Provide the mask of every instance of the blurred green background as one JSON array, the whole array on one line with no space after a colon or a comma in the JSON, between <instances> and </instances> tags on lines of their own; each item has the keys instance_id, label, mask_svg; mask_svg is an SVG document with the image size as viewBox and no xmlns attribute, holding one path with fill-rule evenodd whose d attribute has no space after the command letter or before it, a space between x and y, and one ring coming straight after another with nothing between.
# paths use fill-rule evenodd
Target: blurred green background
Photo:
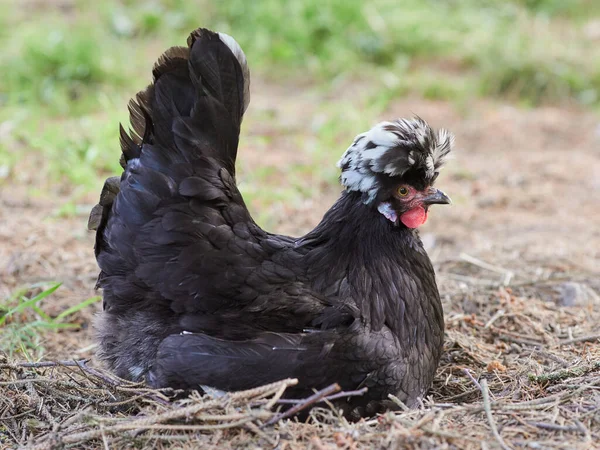
<instances>
[{"instance_id":1,"label":"blurred green background","mask_svg":"<svg viewBox=\"0 0 600 450\"><path fill-rule=\"evenodd\" d=\"M340 102L314 130L319 148L340 154L345 146L338 142L342 135L345 143L357 132L368 126L392 99L411 93L427 98L447 100L468 106L468 101L477 97L501 98L528 108L544 103L579 104L586 108L598 108L600 97L600 0L365 0L225 1L170 0L158 1L88 1L50 0L1 2L0 17L0 187L15 177L14 165L27 154L44 156L35 168L36 175L54 185L61 183L81 195L98 190L102 178L118 171L116 123L127 120L126 100L149 82L151 65L167 46L183 44L190 30L202 25L234 35L248 56L253 77L290 87L295 84L324 92L342 80L370 86L364 114L347 117L347 104ZM322 171L323 182L333 182L337 175L334 167ZM250 178L248 195L254 195Z\"/></svg>"}]
</instances>

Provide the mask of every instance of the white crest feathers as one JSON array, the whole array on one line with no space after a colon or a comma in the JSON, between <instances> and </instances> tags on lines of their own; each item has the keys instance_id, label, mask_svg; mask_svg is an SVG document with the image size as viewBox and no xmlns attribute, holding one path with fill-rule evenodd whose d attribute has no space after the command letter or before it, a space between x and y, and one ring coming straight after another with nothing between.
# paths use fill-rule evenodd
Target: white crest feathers
<instances>
[{"instance_id":1,"label":"white crest feathers","mask_svg":"<svg viewBox=\"0 0 600 450\"><path fill-rule=\"evenodd\" d=\"M443 128L436 132L422 119L416 117L412 119L401 119L390 122L382 122L376 125L370 130L357 136L352 144L342 156L337 165L341 170L340 182L347 190L362 192L365 196L365 202L369 203L374 200L380 187L381 176L400 177L411 170L421 174L425 183L430 184L433 180L437 171L442 167L453 147L454 138L452 134Z\"/></svg>"}]
</instances>

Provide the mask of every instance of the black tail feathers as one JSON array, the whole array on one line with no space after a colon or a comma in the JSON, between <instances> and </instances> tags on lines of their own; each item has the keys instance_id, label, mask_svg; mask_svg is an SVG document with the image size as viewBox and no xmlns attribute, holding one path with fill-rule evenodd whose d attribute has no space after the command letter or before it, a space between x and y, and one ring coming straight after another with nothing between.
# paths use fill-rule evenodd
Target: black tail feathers
<instances>
[{"instance_id":1,"label":"black tail feathers","mask_svg":"<svg viewBox=\"0 0 600 450\"><path fill-rule=\"evenodd\" d=\"M207 140L212 144L204 149L203 154L215 157L223 162L228 170L233 174L240 125L250 100L249 87L250 77L245 55L235 40L226 34L199 28L191 33L187 41L189 47L172 47L160 56L153 68L154 83L144 90L139 92L129 105L132 130L129 136L121 132L122 163L139 156L142 142L151 145L156 142L166 147L176 146L178 137L196 144ZM234 142L228 142L234 137Z\"/></svg>"},{"instance_id":2,"label":"black tail feathers","mask_svg":"<svg viewBox=\"0 0 600 450\"><path fill-rule=\"evenodd\" d=\"M216 33L206 29L200 28L191 33L187 41L190 49L189 61L191 74L198 78L194 81L203 87L205 93L219 100L225 107L238 127L249 104L250 98L249 86L250 80L249 70L244 52L232 37L223 33Z\"/></svg>"},{"instance_id":3,"label":"black tail feathers","mask_svg":"<svg viewBox=\"0 0 600 450\"><path fill-rule=\"evenodd\" d=\"M128 133L120 126L121 164L124 169L129 161L141 157L143 146L166 171L173 163L189 161L199 156L212 157L233 176L235 172L235 163L240 126L249 102L249 71L244 53L233 38L225 34L199 28L191 33L187 41L188 47L171 47L159 57L153 68L153 83L138 93L129 103L131 129ZM97 231L96 246L100 245L102 240L101 234L108 220L113 202L119 192L119 181L116 177L108 180L102 191L99 204L91 212L88 228Z\"/></svg>"}]
</instances>

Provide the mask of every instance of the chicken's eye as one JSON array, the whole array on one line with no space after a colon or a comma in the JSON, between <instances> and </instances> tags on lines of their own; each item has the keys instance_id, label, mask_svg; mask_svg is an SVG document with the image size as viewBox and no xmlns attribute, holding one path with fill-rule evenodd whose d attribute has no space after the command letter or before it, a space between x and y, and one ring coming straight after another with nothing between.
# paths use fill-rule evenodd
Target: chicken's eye
<instances>
[{"instance_id":1,"label":"chicken's eye","mask_svg":"<svg viewBox=\"0 0 600 450\"><path fill-rule=\"evenodd\" d=\"M409 190L407 187L403 186L400 186L397 191L399 196L404 197L405 197L409 194Z\"/></svg>"}]
</instances>

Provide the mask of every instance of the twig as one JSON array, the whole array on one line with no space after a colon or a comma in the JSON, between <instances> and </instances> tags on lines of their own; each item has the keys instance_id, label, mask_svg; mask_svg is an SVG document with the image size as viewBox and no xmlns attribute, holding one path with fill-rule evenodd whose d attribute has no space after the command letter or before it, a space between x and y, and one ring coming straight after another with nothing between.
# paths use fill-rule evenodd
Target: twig
<instances>
[{"instance_id":1,"label":"twig","mask_svg":"<svg viewBox=\"0 0 600 450\"><path fill-rule=\"evenodd\" d=\"M100 424L101 437L102 439L103 445L105 450L110 450L108 443L108 442L105 432L104 434L104 429L102 424Z\"/></svg>"},{"instance_id":2,"label":"twig","mask_svg":"<svg viewBox=\"0 0 600 450\"><path fill-rule=\"evenodd\" d=\"M313 447L318 450L327 450L328 447L325 447L318 436L313 436L310 440L311 447Z\"/></svg>"},{"instance_id":3,"label":"twig","mask_svg":"<svg viewBox=\"0 0 600 450\"><path fill-rule=\"evenodd\" d=\"M542 349L535 349L533 352L538 355L542 356L546 358L554 361L558 363L564 367L568 367L572 365L569 362L562 358L558 356L548 352Z\"/></svg>"},{"instance_id":4,"label":"twig","mask_svg":"<svg viewBox=\"0 0 600 450\"><path fill-rule=\"evenodd\" d=\"M440 276L446 277L454 280L468 283L472 285L479 286L487 288L498 287L501 283L495 280L471 277L465 275L457 274L449 272L442 273Z\"/></svg>"},{"instance_id":5,"label":"twig","mask_svg":"<svg viewBox=\"0 0 600 450\"><path fill-rule=\"evenodd\" d=\"M423 417L410 427L411 430L421 429L422 427L435 419L436 415L435 413L431 412L430 412Z\"/></svg>"},{"instance_id":6,"label":"twig","mask_svg":"<svg viewBox=\"0 0 600 450\"><path fill-rule=\"evenodd\" d=\"M6 416L0 417L0 421L6 421L16 419L27 415L36 410L34 409L29 409L25 411L15 415L10 416Z\"/></svg>"},{"instance_id":7,"label":"twig","mask_svg":"<svg viewBox=\"0 0 600 450\"><path fill-rule=\"evenodd\" d=\"M564 379L582 376L592 371L600 368L600 361L596 361L595 363L588 365L564 369L561 370L539 375L529 374L528 378L532 381L539 383L549 383L557 381Z\"/></svg>"},{"instance_id":8,"label":"twig","mask_svg":"<svg viewBox=\"0 0 600 450\"><path fill-rule=\"evenodd\" d=\"M281 386L272 398L265 405L266 409L272 409L273 407L276 403L281 397L284 393L287 388L287 384L282 384Z\"/></svg>"},{"instance_id":9,"label":"twig","mask_svg":"<svg viewBox=\"0 0 600 450\"><path fill-rule=\"evenodd\" d=\"M388 394L388 398L401 409L404 411L408 411L410 410L407 405L403 402L396 396L392 394Z\"/></svg>"},{"instance_id":10,"label":"twig","mask_svg":"<svg viewBox=\"0 0 600 450\"><path fill-rule=\"evenodd\" d=\"M90 415L91 406L88 406L88 407L66 418L62 423L58 424L59 425L57 429L57 430L64 429L68 428L71 425L77 422L83 418Z\"/></svg>"},{"instance_id":11,"label":"twig","mask_svg":"<svg viewBox=\"0 0 600 450\"><path fill-rule=\"evenodd\" d=\"M573 338L565 340L559 342L559 345L568 345L576 343L585 342L590 342L600 340L600 334L593 334L591 335L582 336L575 338Z\"/></svg>"},{"instance_id":12,"label":"twig","mask_svg":"<svg viewBox=\"0 0 600 450\"><path fill-rule=\"evenodd\" d=\"M271 395L279 390L282 383L288 387L294 386L298 384L298 379L293 378L291 379L286 379L255 388L244 391L232 392L227 394L228 397L232 399L239 400L247 399L265 396L267 393L271 393L267 395Z\"/></svg>"},{"instance_id":13,"label":"twig","mask_svg":"<svg viewBox=\"0 0 600 450\"><path fill-rule=\"evenodd\" d=\"M454 395L450 397L445 398L446 401L451 402L455 402L458 400L473 394L477 392L479 392L479 387L474 387L476 388L469 389L463 392ZM449 403L450 405L455 406L455 403Z\"/></svg>"},{"instance_id":14,"label":"twig","mask_svg":"<svg viewBox=\"0 0 600 450\"><path fill-rule=\"evenodd\" d=\"M520 409L518 408L534 405L538 405L547 404L553 402L561 402L567 399L578 395L589 389L595 388L600 382L600 377L592 382L578 387L572 391L559 393L549 396L526 401L514 404L507 404L503 407L514 409Z\"/></svg>"},{"instance_id":15,"label":"twig","mask_svg":"<svg viewBox=\"0 0 600 450\"><path fill-rule=\"evenodd\" d=\"M347 397L362 396L368 391L367 387L360 388L362 389L351 391L342 391L338 393L332 395L319 400L319 402L325 402ZM278 399L277 402L279 404L296 404L301 403L305 401L304 399Z\"/></svg>"},{"instance_id":16,"label":"twig","mask_svg":"<svg viewBox=\"0 0 600 450\"><path fill-rule=\"evenodd\" d=\"M263 439L267 442L274 448L277 447L279 440L279 435L276 435L276 439L273 439L263 431L255 424L253 422L249 422L245 424L246 428Z\"/></svg>"},{"instance_id":17,"label":"twig","mask_svg":"<svg viewBox=\"0 0 600 450\"><path fill-rule=\"evenodd\" d=\"M523 336L503 330L497 328L493 326L489 327L493 332L497 333L499 339L509 342L536 347L542 346L545 342L533 340L529 337Z\"/></svg>"},{"instance_id":18,"label":"twig","mask_svg":"<svg viewBox=\"0 0 600 450\"><path fill-rule=\"evenodd\" d=\"M157 433L155 434L148 433L143 436L149 441L155 440L162 441L172 442L179 441L183 441L188 442L194 437L189 434L172 435L170 434ZM182 448L180 447L173 447L176 448Z\"/></svg>"},{"instance_id":19,"label":"twig","mask_svg":"<svg viewBox=\"0 0 600 450\"><path fill-rule=\"evenodd\" d=\"M583 434L585 435L585 441L589 443L590 441L591 443L592 438L591 434L588 428L579 420L575 419L575 422L579 431Z\"/></svg>"},{"instance_id":20,"label":"twig","mask_svg":"<svg viewBox=\"0 0 600 450\"><path fill-rule=\"evenodd\" d=\"M555 431L563 431L572 432L576 431L581 432L581 431L578 427L573 425L567 426L543 422L538 422L528 421L524 422L535 427Z\"/></svg>"},{"instance_id":21,"label":"twig","mask_svg":"<svg viewBox=\"0 0 600 450\"><path fill-rule=\"evenodd\" d=\"M72 386L60 380L56 380L48 378L40 377L39 378L25 379L6 381L0 381L0 386L15 386L26 385L30 383L39 383L56 384L64 386L66 385L72 388Z\"/></svg>"},{"instance_id":22,"label":"twig","mask_svg":"<svg viewBox=\"0 0 600 450\"><path fill-rule=\"evenodd\" d=\"M340 386L336 383L335 383L317 392L311 396L305 399L303 402L296 405L284 412L276 415L267 421L263 426L263 427L272 425L280 420L290 417L294 415L300 411L310 406L324 398L336 392L340 391Z\"/></svg>"},{"instance_id":23,"label":"twig","mask_svg":"<svg viewBox=\"0 0 600 450\"><path fill-rule=\"evenodd\" d=\"M84 374L88 374L100 379L103 382L108 385L116 387L122 384L118 381L109 377L99 371L87 366L87 361L83 360L84 361L77 361L77 367L82 370Z\"/></svg>"},{"instance_id":24,"label":"twig","mask_svg":"<svg viewBox=\"0 0 600 450\"><path fill-rule=\"evenodd\" d=\"M480 391L482 390L482 386L480 384L473 376L468 369L469 368L464 368L462 371L466 374L473 383Z\"/></svg>"},{"instance_id":25,"label":"twig","mask_svg":"<svg viewBox=\"0 0 600 450\"><path fill-rule=\"evenodd\" d=\"M147 394L149 393L142 393L125 399L121 401L106 401L98 402L97 405L101 407L111 408L119 406L127 405L135 402L141 399L152 397Z\"/></svg>"},{"instance_id":26,"label":"twig","mask_svg":"<svg viewBox=\"0 0 600 450\"><path fill-rule=\"evenodd\" d=\"M489 390L486 379L482 379L480 383L472 376L469 370L465 368L463 371L480 390L482 394L483 398L483 410L485 411L492 433L502 449L507 450L512 450L506 444L500 435L497 429L492 413L492 408L489 396Z\"/></svg>"},{"instance_id":27,"label":"twig","mask_svg":"<svg viewBox=\"0 0 600 450\"><path fill-rule=\"evenodd\" d=\"M483 405L490 427L495 438L503 450L511 450L504 441L497 429L492 413L491 409L491 405L489 395L489 390L486 379L482 379L480 385L483 398Z\"/></svg>"},{"instance_id":28,"label":"twig","mask_svg":"<svg viewBox=\"0 0 600 450\"><path fill-rule=\"evenodd\" d=\"M94 348L98 347L99 344L98 343L94 343L92 344L87 346L79 349L74 352L76 354L80 354L85 353L89 351L94 349Z\"/></svg>"},{"instance_id":29,"label":"twig","mask_svg":"<svg viewBox=\"0 0 600 450\"><path fill-rule=\"evenodd\" d=\"M131 391L137 395L147 397L163 405L167 405L171 403L164 395L157 390L153 390L145 389L141 390L128 388L127 386L122 386L122 384L128 384L137 385L126 380L110 378L100 371L87 366L87 360L79 360L77 363L77 367L86 374L91 375L103 381L103 382L120 390L131 389Z\"/></svg>"},{"instance_id":30,"label":"twig","mask_svg":"<svg viewBox=\"0 0 600 450\"><path fill-rule=\"evenodd\" d=\"M349 391L342 391L324 398L322 401L330 401L335 400L339 398L351 397L364 395L368 390L367 386L357 390Z\"/></svg>"},{"instance_id":31,"label":"twig","mask_svg":"<svg viewBox=\"0 0 600 450\"><path fill-rule=\"evenodd\" d=\"M580 417L579 415L579 419L584 419L592 415L593 415L597 414L600 410L600 407L595 407L581 415Z\"/></svg>"},{"instance_id":32,"label":"twig","mask_svg":"<svg viewBox=\"0 0 600 450\"><path fill-rule=\"evenodd\" d=\"M467 436L454 433L441 430L435 430L431 428L427 427L423 427L419 429L425 433L447 439L463 440L469 442L480 442L480 440Z\"/></svg>"},{"instance_id":33,"label":"twig","mask_svg":"<svg viewBox=\"0 0 600 450\"><path fill-rule=\"evenodd\" d=\"M462 252L459 256L461 259L471 264L475 265L484 269L490 271L504 275L502 283L505 286L509 285L511 280L515 273L505 268L490 264L472 256Z\"/></svg>"},{"instance_id":34,"label":"twig","mask_svg":"<svg viewBox=\"0 0 600 450\"><path fill-rule=\"evenodd\" d=\"M163 424L161 423L146 423L140 426L134 421L130 423L121 423L102 428L90 430L85 432L69 434L61 438L62 444L73 444L81 441L85 441L100 437L104 433L113 433L118 431L133 430L139 430L188 431L204 431L220 429L234 428L248 423L256 419L255 415L248 414L244 418L237 421L206 425Z\"/></svg>"},{"instance_id":35,"label":"twig","mask_svg":"<svg viewBox=\"0 0 600 450\"><path fill-rule=\"evenodd\" d=\"M9 369L22 368L42 368L57 367L61 366L66 367L77 367L81 363L85 363L89 361L88 359L82 359L80 360L69 360L51 361L29 362L19 362L0 364L0 369L11 368Z\"/></svg>"},{"instance_id":36,"label":"twig","mask_svg":"<svg viewBox=\"0 0 600 450\"><path fill-rule=\"evenodd\" d=\"M486 329L490 327L498 318L502 317L505 313L506 312L502 309L501 309L497 311L496 312L487 322L484 326L484 329Z\"/></svg>"},{"instance_id":37,"label":"twig","mask_svg":"<svg viewBox=\"0 0 600 450\"><path fill-rule=\"evenodd\" d=\"M44 404L44 400L40 397L35 388L33 383L28 383L26 388L32 400L34 400L36 404L36 407L41 415L51 424L55 424L56 420L50 413Z\"/></svg>"}]
</instances>

